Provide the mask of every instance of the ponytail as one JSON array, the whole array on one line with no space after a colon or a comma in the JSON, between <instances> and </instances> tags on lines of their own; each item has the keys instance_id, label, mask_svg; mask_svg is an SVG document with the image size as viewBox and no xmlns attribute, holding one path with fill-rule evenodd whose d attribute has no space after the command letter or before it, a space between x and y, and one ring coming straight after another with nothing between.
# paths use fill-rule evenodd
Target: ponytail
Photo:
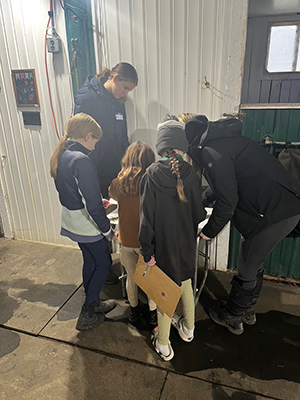
<instances>
[{"instance_id":1,"label":"ponytail","mask_svg":"<svg viewBox=\"0 0 300 400\"><path fill-rule=\"evenodd\" d=\"M167 156L170 160L171 168L172 172L177 178L177 191L179 198L181 202L188 202L185 196L184 191L184 187L183 182L180 175L179 165L179 161L176 157L176 153L171 149L167 149L166 152Z\"/></svg>"},{"instance_id":2,"label":"ponytail","mask_svg":"<svg viewBox=\"0 0 300 400\"><path fill-rule=\"evenodd\" d=\"M102 136L102 130L98 123L90 116L83 113L79 113L69 119L65 127L66 135L61 139L54 152L51 158L50 163L50 173L52 178L56 179L57 177L58 159L65 149L65 146L68 139L75 140L85 138L88 133L92 132L92 137L99 140Z\"/></svg>"},{"instance_id":3,"label":"ponytail","mask_svg":"<svg viewBox=\"0 0 300 400\"><path fill-rule=\"evenodd\" d=\"M106 68L104 69L98 74L94 76L100 81L101 78L104 77L105 81L109 78L112 72L110 69Z\"/></svg>"},{"instance_id":4,"label":"ponytail","mask_svg":"<svg viewBox=\"0 0 300 400\"><path fill-rule=\"evenodd\" d=\"M50 174L52 178L56 179L57 177L58 159L65 149L65 145L68 138L68 137L67 133L59 142L51 158L50 163Z\"/></svg>"}]
</instances>

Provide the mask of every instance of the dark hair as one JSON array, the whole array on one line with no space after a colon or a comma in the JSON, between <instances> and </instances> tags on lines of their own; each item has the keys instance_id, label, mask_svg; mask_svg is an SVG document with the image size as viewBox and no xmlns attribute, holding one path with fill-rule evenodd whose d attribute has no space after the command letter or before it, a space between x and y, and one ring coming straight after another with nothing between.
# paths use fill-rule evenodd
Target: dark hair
<instances>
[{"instance_id":1,"label":"dark hair","mask_svg":"<svg viewBox=\"0 0 300 400\"><path fill-rule=\"evenodd\" d=\"M174 120L179 122L179 118L178 120L177 116L169 114L166 114L166 115L163 120L162 122L165 122L170 120Z\"/></svg>"},{"instance_id":2,"label":"dark hair","mask_svg":"<svg viewBox=\"0 0 300 400\"><path fill-rule=\"evenodd\" d=\"M136 69L129 63L125 62L120 62L111 69L105 68L101 73L96 75L96 79L100 80L100 78L105 77L107 81L111 79L115 76L117 76L119 80L124 81L128 81L132 83L136 86L137 86L138 82L138 77Z\"/></svg>"},{"instance_id":3,"label":"dark hair","mask_svg":"<svg viewBox=\"0 0 300 400\"><path fill-rule=\"evenodd\" d=\"M125 154L121 162L122 169L118 175L120 193L127 195L139 196L139 191L140 181L146 170L155 160L155 155L153 151L149 145L145 143L140 141L136 141L131 144L127 149Z\"/></svg>"},{"instance_id":4,"label":"dark hair","mask_svg":"<svg viewBox=\"0 0 300 400\"><path fill-rule=\"evenodd\" d=\"M197 162L194 160L198 158L197 157L193 158L191 155L193 152L193 154L197 153L202 160L202 155L200 150L198 149L192 149L189 145L189 148L186 157L186 161L193 167L197 174L200 179L201 179L202 175L202 167L199 166L199 162ZM186 124L189 120L197 115L198 114L192 113L182 113L178 115L178 118L179 122L182 122Z\"/></svg>"}]
</instances>

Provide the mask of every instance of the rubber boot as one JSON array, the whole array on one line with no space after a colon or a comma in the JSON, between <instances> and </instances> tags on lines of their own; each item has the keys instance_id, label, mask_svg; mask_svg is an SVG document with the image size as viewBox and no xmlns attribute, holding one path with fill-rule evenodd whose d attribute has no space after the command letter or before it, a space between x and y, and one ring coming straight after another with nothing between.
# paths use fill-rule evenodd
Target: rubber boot
<instances>
[{"instance_id":1,"label":"rubber boot","mask_svg":"<svg viewBox=\"0 0 300 400\"><path fill-rule=\"evenodd\" d=\"M80 331L83 331L95 328L96 327L103 323L105 319L105 314L103 313L95 313L94 309L95 305L94 304L88 307L83 306L76 325L76 329Z\"/></svg>"},{"instance_id":2,"label":"rubber boot","mask_svg":"<svg viewBox=\"0 0 300 400\"><path fill-rule=\"evenodd\" d=\"M130 311L129 322L132 323L136 323L140 318L142 314L142 310L140 302L139 302L137 306L135 307L130 306Z\"/></svg>"},{"instance_id":3,"label":"rubber boot","mask_svg":"<svg viewBox=\"0 0 300 400\"><path fill-rule=\"evenodd\" d=\"M263 282L263 270L260 270L257 274L256 278L258 280L254 289L253 299L249 309L246 311L243 317L243 322L249 325L254 325L256 322L256 315L254 310L254 306L256 305L258 299L262 288Z\"/></svg>"},{"instance_id":4,"label":"rubber boot","mask_svg":"<svg viewBox=\"0 0 300 400\"><path fill-rule=\"evenodd\" d=\"M119 277L117 273L110 269L107 276L105 280L105 284L108 285L112 285L118 282L119 281Z\"/></svg>"},{"instance_id":5,"label":"rubber boot","mask_svg":"<svg viewBox=\"0 0 300 400\"><path fill-rule=\"evenodd\" d=\"M251 305L254 297L254 289L249 290L245 290L242 286L242 281L238 280L235 276L232 280L232 287L226 305L220 305L215 308L209 309L210 315L214 322L225 327L232 333L236 335L242 334L244 330L243 325L243 317L245 313Z\"/></svg>"},{"instance_id":6,"label":"rubber boot","mask_svg":"<svg viewBox=\"0 0 300 400\"><path fill-rule=\"evenodd\" d=\"M148 309L145 316L145 320L151 325L155 327L156 325L157 327L157 310L150 310L148 307Z\"/></svg>"}]
</instances>

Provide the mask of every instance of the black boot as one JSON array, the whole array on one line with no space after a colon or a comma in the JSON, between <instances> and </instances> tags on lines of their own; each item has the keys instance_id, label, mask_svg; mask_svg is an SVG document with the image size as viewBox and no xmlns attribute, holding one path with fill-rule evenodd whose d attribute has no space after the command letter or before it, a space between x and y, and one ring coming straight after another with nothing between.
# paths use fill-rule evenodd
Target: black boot
<instances>
[{"instance_id":1,"label":"black boot","mask_svg":"<svg viewBox=\"0 0 300 400\"><path fill-rule=\"evenodd\" d=\"M130 305L130 311L129 322L132 323L136 323L140 318L142 314L142 309L140 303L140 301L136 307L131 307Z\"/></svg>"},{"instance_id":2,"label":"black boot","mask_svg":"<svg viewBox=\"0 0 300 400\"><path fill-rule=\"evenodd\" d=\"M249 308L253 300L254 293L254 289L249 290L245 290L242 286L242 281L235 277L232 280L232 287L228 299L226 306L219 305L218 307L210 309L210 315L214 322L220 325L224 326L232 333L238 335L242 334L244 330L243 325L243 317L245 313Z\"/></svg>"},{"instance_id":3,"label":"black boot","mask_svg":"<svg viewBox=\"0 0 300 400\"><path fill-rule=\"evenodd\" d=\"M149 308L145 316L144 317L147 322L151 325L155 327L157 326L157 311L156 309L151 311Z\"/></svg>"},{"instance_id":4,"label":"black boot","mask_svg":"<svg viewBox=\"0 0 300 400\"><path fill-rule=\"evenodd\" d=\"M81 312L77 321L76 328L77 330L82 331L88 330L96 327L100 325L105 319L105 314L103 313L95 313L94 309L95 305L94 304L88 307L83 306Z\"/></svg>"},{"instance_id":5,"label":"black boot","mask_svg":"<svg viewBox=\"0 0 300 400\"><path fill-rule=\"evenodd\" d=\"M260 270L257 274L256 278L257 280L256 287L254 288L253 299L251 304L249 308L245 313L243 317L243 322L249 325L254 325L256 322L256 315L254 310L254 306L256 305L258 299L262 288L263 282L263 270Z\"/></svg>"},{"instance_id":6,"label":"black boot","mask_svg":"<svg viewBox=\"0 0 300 400\"><path fill-rule=\"evenodd\" d=\"M110 285L112 285L118 282L119 281L119 277L117 273L110 269L107 276L105 280L105 284Z\"/></svg>"}]
</instances>

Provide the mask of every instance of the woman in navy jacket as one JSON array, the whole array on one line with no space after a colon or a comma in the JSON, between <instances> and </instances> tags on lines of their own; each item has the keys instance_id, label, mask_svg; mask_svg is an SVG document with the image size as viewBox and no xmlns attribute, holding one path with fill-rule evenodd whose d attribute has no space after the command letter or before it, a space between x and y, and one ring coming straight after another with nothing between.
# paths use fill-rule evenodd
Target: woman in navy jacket
<instances>
[{"instance_id":1,"label":"woman in navy jacket","mask_svg":"<svg viewBox=\"0 0 300 400\"><path fill-rule=\"evenodd\" d=\"M81 112L92 116L102 129L103 135L100 142L96 144L95 149L90 156L97 170L101 191L104 197L108 197L108 188L121 169L121 160L124 155L128 145L126 113L124 104L126 100L128 93L134 89L138 82L138 77L135 69L130 63L120 62L112 70L106 69L96 76L88 76L83 86L75 95L75 114Z\"/></svg>"},{"instance_id":2,"label":"woman in navy jacket","mask_svg":"<svg viewBox=\"0 0 300 400\"><path fill-rule=\"evenodd\" d=\"M224 119L213 122L209 122L206 117L201 115L192 118L185 126L186 133L189 144L189 154L198 165L204 171L204 175L214 192L215 200L212 214L200 235L204 240L209 240L215 237L231 219L242 236L237 266L237 273L232 282L232 286L226 306L210 310L210 315L215 322L226 327L231 332L238 335L243 333L243 322L252 325L257 321L253 308L257 301L262 287L263 275L262 264L272 250L285 236L289 234L298 223L300 216L300 190L291 180L286 171L279 161L258 144L249 138L242 136L242 122L236 119Z\"/></svg>"}]
</instances>

